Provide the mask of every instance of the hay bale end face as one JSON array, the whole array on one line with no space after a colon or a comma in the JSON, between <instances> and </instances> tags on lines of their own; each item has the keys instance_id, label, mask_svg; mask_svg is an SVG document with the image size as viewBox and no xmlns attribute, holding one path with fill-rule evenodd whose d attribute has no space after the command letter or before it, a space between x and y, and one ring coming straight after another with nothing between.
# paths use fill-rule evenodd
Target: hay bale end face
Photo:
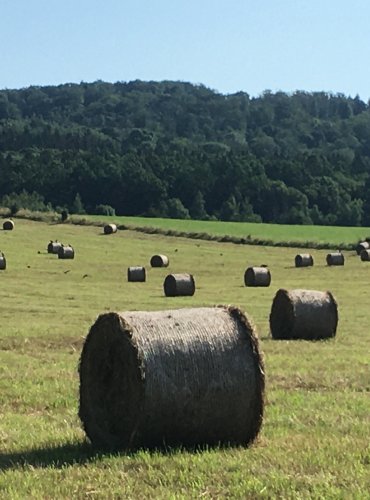
<instances>
[{"instance_id":1,"label":"hay bale end face","mask_svg":"<svg viewBox=\"0 0 370 500\"><path fill-rule=\"evenodd\" d=\"M340 266L344 265L344 260L345 262L344 255L340 252L333 252L335 253L331 253L327 254L326 259L327 265L330 266Z\"/></svg>"},{"instance_id":2,"label":"hay bale end face","mask_svg":"<svg viewBox=\"0 0 370 500\"><path fill-rule=\"evenodd\" d=\"M104 234L109 235L107 234L112 234L117 232L117 228L116 224L111 223L104 226Z\"/></svg>"},{"instance_id":3,"label":"hay bale end face","mask_svg":"<svg viewBox=\"0 0 370 500\"><path fill-rule=\"evenodd\" d=\"M171 274L166 276L163 286L164 288L164 292L167 297L182 296L193 296L195 292L195 281L193 275L183 273L185 274Z\"/></svg>"},{"instance_id":4,"label":"hay bale end face","mask_svg":"<svg viewBox=\"0 0 370 500\"><path fill-rule=\"evenodd\" d=\"M8 219L10 220L5 220L3 223L3 230L13 230L14 228L14 224L13 220Z\"/></svg>"},{"instance_id":5,"label":"hay bale end face","mask_svg":"<svg viewBox=\"0 0 370 500\"><path fill-rule=\"evenodd\" d=\"M5 256L3 252L0 252L0 270L5 270L6 268L6 260Z\"/></svg>"},{"instance_id":6,"label":"hay bale end face","mask_svg":"<svg viewBox=\"0 0 370 500\"><path fill-rule=\"evenodd\" d=\"M270 316L270 328L273 339L295 339L316 340L334 337L336 334L338 319L338 313L337 302L330 292L296 289L298 290L289 290L279 289L273 301Z\"/></svg>"},{"instance_id":7,"label":"hay bale end face","mask_svg":"<svg viewBox=\"0 0 370 500\"><path fill-rule=\"evenodd\" d=\"M361 261L366 261L366 262L370 261L370 249L365 249L361 251L360 256Z\"/></svg>"},{"instance_id":8,"label":"hay bale end face","mask_svg":"<svg viewBox=\"0 0 370 500\"><path fill-rule=\"evenodd\" d=\"M250 267L246 269L244 276L244 280L245 286L262 287L266 287L270 286L271 280L271 274L268 268L264 266L260 266L258 267Z\"/></svg>"},{"instance_id":9,"label":"hay bale end face","mask_svg":"<svg viewBox=\"0 0 370 500\"><path fill-rule=\"evenodd\" d=\"M370 249L370 245L368 241L363 241L359 243L358 244L356 247L356 251L357 255L361 255L361 252L364 250L368 250Z\"/></svg>"},{"instance_id":10,"label":"hay bale end face","mask_svg":"<svg viewBox=\"0 0 370 500\"><path fill-rule=\"evenodd\" d=\"M146 272L145 267L136 266L132 266L128 268L127 273L127 277L129 282L145 282L146 280Z\"/></svg>"},{"instance_id":11,"label":"hay bale end face","mask_svg":"<svg viewBox=\"0 0 370 500\"><path fill-rule=\"evenodd\" d=\"M295 267L307 267L312 266L314 265L314 261L312 255L307 253L305 254L300 254L296 255L295 260Z\"/></svg>"},{"instance_id":12,"label":"hay bale end face","mask_svg":"<svg viewBox=\"0 0 370 500\"><path fill-rule=\"evenodd\" d=\"M151 267L168 267L169 263L169 258L165 255L153 255L151 258L150 263Z\"/></svg>"},{"instance_id":13,"label":"hay bale end face","mask_svg":"<svg viewBox=\"0 0 370 500\"><path fill-rule=\"evenodd\" d=\"M74 259L75 255L75 253L73 247L70 245L61 245L61 246L58 250L58 258L61 259Z\"/></svg>"},{"instance_id":14,"label":"hay bale end face","mask_svg":"<svg viewBox=\"0 0 370 500\"><path fill-rule=\"evenodd\" d=\"M47 246L47 252L53 254L58 254L59 250L59 249L62 245L62 243L61 243L56 240L57 241L53 241L51 240Z\"/></svg>"},{"instance_id":15,"label":"hay bale end face","mask_svg":"<svg viewBox=\"0 0 370 500\"><path fill-rule=\"evenodd\" d=\"M229 444L248 445L256 438L262 424L264 404L264 377L263 362L254 328L248 318L237 308L215 307L146 312L141 311L101 314L91 328L83 347L79 364L80 386L79 416L88 437L95 446L116 449L136 449L140 447L211 445L222 443Z\"/></svg>"}]
</instances>

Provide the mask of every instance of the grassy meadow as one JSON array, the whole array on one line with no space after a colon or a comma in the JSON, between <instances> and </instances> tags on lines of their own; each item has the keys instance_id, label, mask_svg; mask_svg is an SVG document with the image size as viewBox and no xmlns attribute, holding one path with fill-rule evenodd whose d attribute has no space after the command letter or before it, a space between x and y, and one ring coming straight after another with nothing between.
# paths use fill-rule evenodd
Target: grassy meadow
<instances>
[{"instance_id":1,"label":"grassy meadow","mask_svg":"<svg viewBox=\"0 0 370 500\"><path fill-rule=\"evenodd\" d=\"M326 250L311 250L316 266L296 269L294 265L295 249L212 242L124 231L105 237L101 228L86 225L52 224L16 219L14 231L0 231L0 249L7 257L7 269L0 272L1 303L0 362L0 498L159 498L168 499L213 498L355 499L370 498L370 312L369 303L370 263L361 262L355 252L345 252L345 267L326 267ZM112 310L154 310L232 303L242 308L256 324L265 361L267 387L264 425L253 447L195 450L180 450L108 454L95 450L87 443L78 418L78 362L84 338L99 313ZM273 298L279 288L302 288L332 291L339 305L339 323L336 339L317 342L272 340L269 331L269 315ZM162 281L169 272L191 272L194 276L197 288L194 297L165 298ZM333 228L333 233L317 228L301 226L306 233L328 242L354 242L370 233L362 228ZM247 288L242 280L247 266L269 264L273 281L269 288ZM76 252L75 260L61 260L45 251L50 239L72 244ZM127 266L144 265L147 270L147 283L127 283ZM155 252L169 255L170 265L167 269L152 269L149 265L150 258ZM296 226L277 226L276 239L297 240ZM231 235L235 227L231 224L217 229ZM272 238L272 227L260 237ZM192 231L204 231L186 221ZM267 226L255 224L252 231L261 230ZM185 230L174 222L174 229Z\"/></svg>"}]
</instances>

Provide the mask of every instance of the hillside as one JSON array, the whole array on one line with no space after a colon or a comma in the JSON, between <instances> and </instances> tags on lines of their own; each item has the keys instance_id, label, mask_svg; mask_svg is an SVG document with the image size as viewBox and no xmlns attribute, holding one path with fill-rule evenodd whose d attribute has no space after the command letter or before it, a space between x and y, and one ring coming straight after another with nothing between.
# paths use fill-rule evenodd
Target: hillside
<instances>
[{"instance_id":1,"label":"hillside","mask_svg":"<svg viewBox=\"0 0 370 500\"><path fill-rule=\"evenodd\" d=\"M97 212L113 207L118 215L135 215L240 221L257 221L293 224L369 225L370 107L357 97L298 91L292 94L266 92L256 99L241 92L231 95L222 95L200 85L178 82L118 82L114 84L99 81L94 83L71 84L0 91L0 200L3 205L38 209L48 204L76 213Z\"/></svg>"}]
</instances>

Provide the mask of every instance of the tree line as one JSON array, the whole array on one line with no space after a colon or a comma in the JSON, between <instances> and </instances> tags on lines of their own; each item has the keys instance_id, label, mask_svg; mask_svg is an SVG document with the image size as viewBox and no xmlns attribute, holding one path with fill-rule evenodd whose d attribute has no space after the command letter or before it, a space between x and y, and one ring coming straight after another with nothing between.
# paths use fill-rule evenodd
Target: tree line
<instances>
[{"instance_id":1,"label":"tree line","mask_svg":"<svg viewBox=\"0 0 370 500\"><path fill-rule=\"evenodd\" d=\"M300 91L290 94L266 91L261 96L253 98L243 91L226 96L204 86L172 81L154 82L141 81L109 83L99 82L0 90L0 201L2 205L35 209L54 208L76 213L115 213L119 215L141 215L166 217L303 224L370 225L370 108L360 98L322 92L311 93Z\"/></svg>"}]
</instances>

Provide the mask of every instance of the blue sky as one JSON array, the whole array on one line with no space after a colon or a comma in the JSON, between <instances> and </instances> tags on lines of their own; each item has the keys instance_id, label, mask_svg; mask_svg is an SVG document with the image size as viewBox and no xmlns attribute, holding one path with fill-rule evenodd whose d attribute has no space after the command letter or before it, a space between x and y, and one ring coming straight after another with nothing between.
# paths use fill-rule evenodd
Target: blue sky
<instances>
[{"instance_id":1,"label":"blue sky","mask_svg":"<svg viewBox=\"0 0 370 500\"><path fill-rule=\"evenodd\" d=\"M0 0L0 89L67 83L91 82L99 79L110 82L136 80L177 80L203 84L224 94L233 93L241 90L253 96L261 94L264 90L292 92L296 90L333 92L353 96L357 94L366 102L370 97L370 0L273 0L94 0Z\"/></svg>"}]
</instances>

